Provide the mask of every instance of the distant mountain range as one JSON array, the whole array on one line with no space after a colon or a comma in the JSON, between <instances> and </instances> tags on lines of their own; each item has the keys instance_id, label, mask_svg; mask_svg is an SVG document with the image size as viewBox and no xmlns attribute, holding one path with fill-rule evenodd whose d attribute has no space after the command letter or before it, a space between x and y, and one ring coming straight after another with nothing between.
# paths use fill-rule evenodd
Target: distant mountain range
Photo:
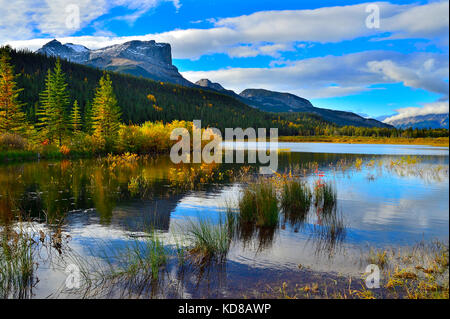
<instances>
[{"instance_id":1,"label":"distant mountain range","mask_svg":"<svg viewBox=\"0 0 450 319\"><path fill-rule=\"evenodd\" d=\"M393 126L373 119L367 119L361 116L351 112L333 110L314 107L310 101L292 94L276 92L263 89L246 89L238 95L233 91L224 89L220 84L211 82L205 78L195 83L198 85L209 88L232 96L253 107L269 112L304 112L318 115L325 120L340 125L347 125L371 127L384 127L388 128Z\"/></svg>"},{"instance_id":2,"label":"distant mountain range","mask_svg":"<svg viewBox=\"0 0 450 319\"><path fill-rule=\"evenodd\" d=\"M85 46L69 43L63 44L56 40L51 40L36 52L49 56L58 56L69 61L94 67L143 77L158 81L173 83L188 87L195 87L215 91L232 97L252 107L268 112L305 112L318 115L327 121L340 125L346 125L390 128L392 125L373 119L367 119L351 112L339 111L314 107L308 100L292 94L276 92L260 89L247 89L238 94L231 90L226 89L218 83L214 83L205 78L194 84L183 77L172 63L171 48L170 44L151 41L131 41L95 50L91 50Z\"/></svg>"},{"instance_id":3,"label":"distant mountain range","mask_svg":"<svg viewBox=\"0 0 450 319\"><path fill-rule=\"evenodd\" d=\"M449 128L449 113L445 114L431 114L408 117L396 120L391 120L393 121L388 120L389 118L382 120L386 123L390 124L398 128L407 128L411 127L416 128L435 128L433 129L442 128Z\"/></svg>"}]
</instances>

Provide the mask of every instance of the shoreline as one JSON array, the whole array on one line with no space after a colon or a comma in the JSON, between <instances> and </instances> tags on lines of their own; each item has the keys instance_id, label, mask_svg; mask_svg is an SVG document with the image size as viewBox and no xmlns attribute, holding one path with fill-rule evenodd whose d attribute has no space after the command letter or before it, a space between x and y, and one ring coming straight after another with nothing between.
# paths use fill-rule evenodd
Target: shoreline
<instances>
[{"instance_id":1,"label":"shoreline","mask_svg":"<svg viewBox=\"0 0 450 319\"><path fill-rule=\"evenodd\" d=\"M309 143L364 144L376 144L399 145L418 145L436 147L449 147L449 137L427 138L385 138L363 137L352 137L348 136L342 137L318 136L278 136L278 142ZM50 159L60 160L65 159L92 158L103 157L108 154L91 154L84 152L72 152L66 155L59 152L41 153L33 151L21 150L4 150L0 152L0 163L21 162L35 161L39 160ZM165 153L156 152L145 154L151 156L160 155ZM122 155L126 153L112 153L116 155Z\"/></svg>"},{"instance_id":2,"label":"shoreline","mask_svg":"<svg viewBox=\"0 0 450 319\"><path fill-rule=\"evenodd\" d=\"M427 138L400 138L366 137L358 137L344 136L340 137L326 136L278 136L278 142L292 142L315 143L336 143L359 144L378 144L401 145L418 145L440 147L449 147L449 137Z\"/></svg>"}]
</instances>

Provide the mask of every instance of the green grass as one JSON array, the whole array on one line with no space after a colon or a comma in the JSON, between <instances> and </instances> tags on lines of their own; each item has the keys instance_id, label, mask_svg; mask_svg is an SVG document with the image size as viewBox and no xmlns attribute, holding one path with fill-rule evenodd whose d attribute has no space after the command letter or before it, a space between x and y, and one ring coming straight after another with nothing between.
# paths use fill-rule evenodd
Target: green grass
<instances>
[{"instance_id":1,"label":"green grass","mask_svg":"<svg viewBox=\"0 0 450 319\"><path fill-rule=\"evenodd\" d=\"M171 253L170 249L165 246L158 234L152 229L144 235L128 243L123 247L118 247L107 242L97 241L95 246L91 247L89 256L81 255L72 250L66 251L62 265L62 269L66 269L67 265L74 264L79 268L81 278L80 289L77 293L81 292L82 298L129 298L144 295L151 291L156 291L159 284L164 278L165 270ZM56 296L61 293L72 293L61 286L61 290L55 293Z\"/></svg>"},{"instance_id":2,"label":"green grass","mask_svg":"<svg viewBox=\"0 0 450 319\"><path fill-rule=\"evenodd\" d=\"M5 151L0 151L0 161L21 161L32 160L37 159L37 153L33 152L34 151L20 150L9 150Z\"/></svg>"},{"instance_id":3,"label":"green grass","mask_svg":"<svg viewBox=\"0 0 450 319\"><path fill-rule=\"evenodd\" d=\"M137 278L140 274L144 278L150 278L153 280L157 280L159 276L160 270L166 263L168 258L166 249L154 230L152 230L149 237L147 237L143 242L135 241L134 244L127 248L127 250L124 256L124 261L128 263L127 267L120 270L116 273L118 275L133 278Z\"/></svg>"},{"instance_id":4,"label":"green grass","mask_svg":"<svg viewBox=\"0 0 450 319\"><path fill-rule=\"evenodd\" d=\"M333 209L336 206L337 202L337 193L335 188L331 183L323 182L323 183L316 185L314 189L314 203L316 207L321 207L324 211L328 211Z\"/></svg>"},{"instance_id":5,"label":"green grass","mask_svg":"<svg viewBox=\"0 0 450 319\"><path fill-rule=\"evenodd\" d=\"M251 184L245 189L239 201L239 219L241 223L252 223L260 227L275 227L278 223L279 219L278 208L278 201L275 188L272 183L261 180Z\"/></svg>"},{"instance_id":6,"label":"green grass","mask_svg":"<svg viewBox=\"0 0 450 319\"><path fill-rule=\"evenodd\" d=\"M293 215L302 215L306 214L309 210L311 204L312 196L311 192L308 186L304 183L297 181L293 180L285 183L282 190L281 197L281 206L286 214Z\"/></svg>"},{"instance_id":7,"label":"green grass","mask_svg":"<svg viewBox=\"0 0 450 319\"><path fill-rule=\"evenodd\" d=\"M196 262L202 264L214 260L221 262L225 260L230 247L231 241L229 222L227 218L223 219L221 216L217 224L208 219L200 218L197 222L189 221L189 224L187 228L186 234L188 238L192 243L192 247L190 250L191 255L194 257Z\"/></svg>"},{"instance_id":8,"label":"green grass","mask_svg":"<svg viewBox=\"0 0 450 319\"><path fill-rule=\"evenodd\" d=\"M34 274L33 247L34 242L30 236L22 231L16 232L12 230L10 231L4 231L0 234L1 238L0 247L0 298L27 298L30 296L33 283Z\"/></svg>"}]
</instances>

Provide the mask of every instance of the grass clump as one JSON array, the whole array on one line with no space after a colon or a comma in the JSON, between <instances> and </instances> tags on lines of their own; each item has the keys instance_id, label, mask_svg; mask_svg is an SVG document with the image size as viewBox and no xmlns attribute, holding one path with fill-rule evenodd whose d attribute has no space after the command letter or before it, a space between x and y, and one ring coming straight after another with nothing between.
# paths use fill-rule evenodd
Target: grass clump
<instances>
[{"instance_id":1,"label":"grass clump","mask_svg":"<svg viewBox=\"0 0 450 319\"><path fill-rule=\"evenodd\" d=\"M13 231L5 231L0 234L1 238L0 247L0 298L26 298L30 296L34 278L33 244L35 243L31 237L31 236L21 231L17 232L12 230Z\"/></svg>"},{"instance_id":2,"label":"grass clump","mask_svg":"<svg viewBox=\"0 0 450 319\"><path fill-rule=\"evenodd\" d=\"M388 262L387 250L376 250L376 251L371 248L369 252L368 261L370 264L374 264L378 265L381 268L385 268Z\"/></svg>"},{"instance_id":3,"label":"grass clump","mask_svg":"<svg viewBox=\"0 0 450 319\"><path fill-rule=\"evenodd\" d=\"M281 206L286 213L295 214L299 214L308 212L311 204L312 195L310 190L307 185L298 181L293 181L286 182L283 188L281 195Z\"/></svg>"},{"instance_id":4,"label":"grass clump","mask_svg":"<svg viewBox=\"0 0 450 319\"><path fill-rule=\"evenodd\" d=\"M208 219L200 219L196 222L190 221L187 230L187 236L192 243L192 247L190 250L191 255L195 257L195 261L199 263L204 263L213 260L221 262L225 260L230 247L231 239L228 219L224 220L221 216L218 223L214 223Z\"/></svg>"},{"instance_id":5,"label":"grass clump","mask_svg":"<svg viewBox=\"0 0 450 319\"><path fill-rule=\"evenodd\" d=\"M274 186L270 183L264 183L264 181L259 181L249 185L243 192L243 194L239 201L239 208L240 212L239 217L241 223L253 223L257 226L262 227L273 227L277 225L279 220L278 207L278 200Z\"/></svg>"},{"instance_id":6,"label":"grass clump","mask_svg":"<svg viewBox=\"0 0 450 319\"><path fill-rule=\"evenodd\" d=\"M149 237L148 237L142 242L137 242L131 247L129 247L126 255L129 261L129 265L125 272L126 273L132 275L133 278L142 272L143 278L150 278L153 280L157 280L159 275L160 269L167 263L167 253L163 243L162 242L153 230L152 230Z\"/></svg>"},{"instance_id":7,"label":"grass clump","mask_svg":"<svg viewBox=\"0 0 450 319\"><path fill-rule=\"evenodd\" d=\"M315 200L314 202L316 207L321 207L325 210L327 210L331 209L336 206L337 200L337 193L334 186L332 184L324 182L321 182L316 185L314 189Z\"/></svg>"}]
</instances>

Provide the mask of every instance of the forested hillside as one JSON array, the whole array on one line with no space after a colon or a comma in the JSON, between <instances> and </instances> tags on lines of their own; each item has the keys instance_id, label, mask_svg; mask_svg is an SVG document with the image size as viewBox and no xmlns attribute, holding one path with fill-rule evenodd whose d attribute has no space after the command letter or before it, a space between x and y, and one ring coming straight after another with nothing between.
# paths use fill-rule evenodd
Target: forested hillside
<instances>
[{"instance_id":1,"label":"forested hillside","mask_svg":"<svg viewBox=\"0 0 450 319\"><path fill-rule=\"evenodd\" d=\"M122 114L122 119L124 123L140 124L146 121L158 121L169 122L173 120L186 120L201 119L203 126L212 126L221 129L228 127L279 127L280 134L291 135L298 135L298 127L314 132L315 128L329 124L317 116L305 114L290 115L290 124L283 120L287 115L281 117L254 109L241 102L226 95L205 90L185 87L168 83L158 82L143 78L111 72L110 75ZM20 94L20 100L26 103L25 110L28 118L32 123L36 123L36 113L39 103L39 95L44 88L47 71L55 66L56 58L46 56L29 52L11 50L11 61L18 76L17 83L23 90ZM77 99L82 119L94 96L94 91L97 84L104 71L81 65L61 60L62 69L66 76L71 104Z\"/></svg>"}]
</instances>

